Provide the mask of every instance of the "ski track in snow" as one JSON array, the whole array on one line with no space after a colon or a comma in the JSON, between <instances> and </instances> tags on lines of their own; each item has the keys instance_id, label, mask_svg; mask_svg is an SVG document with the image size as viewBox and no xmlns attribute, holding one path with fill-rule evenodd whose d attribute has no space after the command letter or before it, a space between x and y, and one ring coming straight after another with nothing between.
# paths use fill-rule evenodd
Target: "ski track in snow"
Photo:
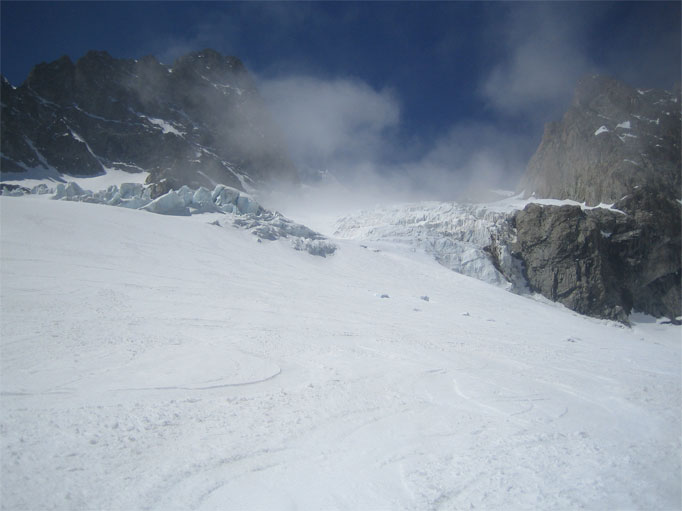
<instances>
[{"instance_id":1,"label":"ski track in snow","mask_svg":"<svg viewBox=\"0 0 682 511\"><path fill-rule=\"evenodd\" d=\"M285 241L259 243L245 231L208 225L212 216L170 217L83 203L0 197L2 300L0 377L1 505L3 509L669 509L680 507L680 328L649 320L627 327L579 316L560 306L530 300L445 269L426 256L382 246L382 252L367 251L353 241L335 240L341 249L325 260L292 250Z\"/></svg>"}]
</instances>

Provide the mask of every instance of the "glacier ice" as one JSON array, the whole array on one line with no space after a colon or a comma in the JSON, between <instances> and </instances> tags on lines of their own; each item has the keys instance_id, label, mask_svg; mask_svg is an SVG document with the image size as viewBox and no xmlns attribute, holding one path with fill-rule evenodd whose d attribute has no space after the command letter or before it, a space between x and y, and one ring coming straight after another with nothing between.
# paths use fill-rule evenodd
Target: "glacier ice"
<instances>
[{"instance_id":1,"label":"glacier ice","mask_svg":"<svg viewBox=\"0 0 682 511\"><path fill-rule=\"evenodd\" d=\"M176 193L182 200L185 207L189 207L192 203L194 194L195 192L186 185L182 185Z\"/></svg>"},{"instance_id":2,"label":"glacier ice","mask_svg":"<svg viewBox=\"0 0 682 511\"><path fill-rule=\"evenodd\" d=\"M144 186L140 183L122 183L120 186L120 195L122 199L128 199L136 197L142 197L144 190Z\"/></svg>"},{"instance_id":3,"label":"glacier ice","mask_svg":"<svg viewBox=\"0 0 682 511\"><path fill-rule=\"evenodd\" d=\"M223 185L218 184L214 189L212 195L212 199L216 206L221 209L226 206L235 205L240 194L239 190Z\"/></svg>"},{"instance_id":4,"label":"glacier ice","mask_svg":"<svg viewBox=\"0 0 682 511\"><path fill-rule=\"evenodd\" d=\"M155 199L143 208L148 211L159 214L185 216L189 216L190 212L182 195L177 192L171 190L165 194Z\"/></svg>"},{"instance_id":5,"label":"glacier ice","mask_svg":"<svg viewBox=\"0 0 682 511\"><path fill-rule=\"evenodd\" d=\"M42 183L37 185L32 188L30 194L44 195L52 192L46 184Z\"/></svg>"},{"instance_id":6,"label":"glacier ice","mask_svg":"<svg viewBox=\"0 0 682 511\"><path fill-rule=\"evenodd\" d=\"M318 233L303 225L294 222L279 213L265 209L250 195L225 185L218 185L211 191L203 187L194 190L185 185L176 191L172 190L163 195L152 200L150 196L150 189L139 183L123 183L119 186L111 185L107 189L94 192L82 189L76 182L58 184L51 199L57 200L78 201L142 210L163 215L189 216L193 214L210 212L228 214L234 226L248 230L261 241L266 240L273 241L282 238L287 238L294 249L323 257L333 254L338 247ZM25 195L29 190L16 188L16 190L3 190L3 195ZM35 194L52 192L46 185L40 185L29 192Z\"/></svg>"},{"instance_id":7,"label":"glacier ice","mask_svg":"<svg viewBox=\"0 0 682 511\"><path fill-rule=\"evenodd\" d=\"M250 196L244 194L240 194L237 200L236 206L240 213L245 214L256 214L261 206Z\"/></svg>"},{"instance_id":8,"label":"glacier ice","mask_svg":"<svg viewBox=\"0 0 682 511\"><path fill-rule=\"evenodd\" d=\"M63 198L72 199L89 195L92 195L92 192L88 191L89 192L84 191L76 182L70 182L66 184L60 183L57 185L55 194L52 199L58 200Z\"/></svg>"},{"instance_id":9,"label":"glacier ice","mask_svg":"<svg viewBox=\"0 0 682 511\"><path fill-rule=\"evenodd\" d=\"M199 187L194 193L192 199L192 205L196 208L202 212L213 211L217 210L214 204L211 191L203 187Z\"/></svg>"},{"instance_id":10,"label":"glacier ice","mask_svg":"<svg viewBox=\"0 0 682 511\"><path fill-rule=\"evenodd\" d=\"M342 238L394 243L421 250L431 255L442 265L452 270L501 287L517 290L526 288L522 278L509 280L505 275L521 275L520 271L505 244L497 246L493 243L495 237L509 234L508 212L489 209L483 205L448 203L425 202L421 203L378 208L372 211L364 211L356 215L342 218L337 222L335 235ZM496 250L496 258L502 267L498 268L490 255L491 250Z\"/></svg>"}]
</instances>

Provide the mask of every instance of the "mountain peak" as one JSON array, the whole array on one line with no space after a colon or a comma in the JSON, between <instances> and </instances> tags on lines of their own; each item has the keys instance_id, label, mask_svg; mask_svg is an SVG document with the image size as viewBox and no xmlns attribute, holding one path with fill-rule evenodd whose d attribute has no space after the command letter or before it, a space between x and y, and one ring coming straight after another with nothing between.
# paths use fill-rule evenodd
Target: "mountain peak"
<instances>
[{"instance_id":1,"label":"mountain peak","mask_svg":"<svg viewBox=\"0 0 682 511\"><path fill-rule=\"evenodd\" d=\"M216 69L224 71L246 71L245 67L239 58L232 56L227 56L223 55L217 51L209 48L199 51L195 51L178 58L173 65L173 68L181 67L185 66L195 68L212 69Z\"/></svg>"},{"instance_id":2,"label":"mountain peak","mask_svg":"<svg viewBox=\"0 0 682 511\"><path fill-rule=\"evenodd\" d=\"M616 202L639 187L647 186L667 192L680 189L680 99L672 92L655 89L639 89L631 87L613 78L600 75L588 75L578 82L572 104L561 121L548 124L539 147L531 159L518 188L542 198L571 199L592 205Z\"/></svg>"},{"instance_id":3,"label":"mountain peak","mask_svg":"<svg viewBox=\"0 0 682 511\"><path fill-rule=\"evenodd\" d=\"M296 180L296 172L267 114L249 73L238 58L222 55L215 50L205 49L178 58L173 68L163 65L152 55L139 60L117 59L105 51L90 51L74 63L66 56L56 61L37 65L30 74L24 87L14 90L3 88L2 124L2 167L5 172L22 172L39 168L75 175L91 175L111 169L150 172L148 183L178 189L181 185L214 187L218 183L242 189L274 179L286 181Z\"/></svg>"},{"instance_id":4,"label":"mountain peak","mask_svg":"<svg viewBox=\"0 0 682 511\"><path fill-rule=\"evenodd\" d=\"M101 50L89 50L84 56L80 58L78 62L106 61L113 61L114 59L108 52Z\"/></svg>"},{"instance_id":5,"label":"mountain peak","mask_svg":"<svg viewBox=\"0 0 682 511\"><path fill-rule=\"evenodd\" d=\"M604 75L593 74L582 77L577 83L573 99L573 105L577 107L590 107L601 98L607 98L612 102L622 108L627 108L628 103L636 98L636 91L632 88L614 78Z\"/></svg>"}]
</instances>

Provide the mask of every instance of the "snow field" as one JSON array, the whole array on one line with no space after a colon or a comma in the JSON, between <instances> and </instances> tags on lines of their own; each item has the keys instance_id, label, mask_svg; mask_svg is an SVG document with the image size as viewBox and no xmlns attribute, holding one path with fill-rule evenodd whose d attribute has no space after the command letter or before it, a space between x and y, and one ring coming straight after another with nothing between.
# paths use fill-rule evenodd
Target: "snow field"
<instances>
[{"instance_id":1,"label":"snow field","mask_svg":"<svg viewBox=\"0 0 682 511\"><path fill-rule=\"evenodd\" d=\"M13 184L28 188L43 184L53 188L56 183L61 183L74 182L84 189L89 190L103 190L113 185L119 186L124 183L138 183L143 184L150 173L141 170L136 173L128 172L114 168L108 168L102 174L95 176L86 176L62 175L52 168L48 169L43 169L37 168L21 173L14 173L2 172L2 183ZM129 165L121 162L114 162L119 165Z\"/></svg>"},{"instance_id":2,"label":"snow field","mask_svg":"<svg viewBox=\"0 0 682 511\"><path fill-rule=\"evenodd\" d=\"M258 243L248 231L210 225L216 214L170 217L83 203L0 197L1 283L0 369L1 501L2 509L471 509L672 509L680 506L680 328L643 318L631 328L579 316L559 306L533 301L445 269L426 255L383 244L380 252L338 239L339 250L327 259L292 250L284 240Z\"/></svg>"}]
</instances>

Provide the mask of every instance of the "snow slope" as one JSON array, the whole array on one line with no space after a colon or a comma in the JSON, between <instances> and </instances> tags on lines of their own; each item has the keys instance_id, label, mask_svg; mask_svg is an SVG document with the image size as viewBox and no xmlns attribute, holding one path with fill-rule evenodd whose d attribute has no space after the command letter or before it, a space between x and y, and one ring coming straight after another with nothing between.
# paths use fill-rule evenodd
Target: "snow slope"
<instances>
[{"instance_id":1,"label":"snow slope","mask_svg":"<svg viewBox=\"0 0 682 511\"><path fill-rule=\"evenodd\" d=\"M4 172L0 175L3 183L18 185L29 189L40 184L45 184L50 188L54 188L55 183L59 183L74 182L86 190L102 190L114 185L120 186L123 183L144 183L150 173L143 171L133 173L114 168L109 168L103 171L100 175L92 176L78 176L63 174L59 174L54 168L48 169L30 169L26 172L20 173L14 173Z\"/></svg>"},{"instance_id":2,"label":"snow slope","mask_svg":"<svg viewBox=\"0 0 682 511\"><path fill-rule=\"evenodd\" d=\"M680 328L643 318L631 328L579 316L559 306L532 301L444 268L427 255L383 246L379 253L342 239L334 256L323 258L292 250L286 241L260 242L245 230L208 224L215 214L173 217L83 203L52 201L34 197L0 197L1 235L0 439L2 509L675 509L680 507Z\"/></svg>"}]
</instances>

